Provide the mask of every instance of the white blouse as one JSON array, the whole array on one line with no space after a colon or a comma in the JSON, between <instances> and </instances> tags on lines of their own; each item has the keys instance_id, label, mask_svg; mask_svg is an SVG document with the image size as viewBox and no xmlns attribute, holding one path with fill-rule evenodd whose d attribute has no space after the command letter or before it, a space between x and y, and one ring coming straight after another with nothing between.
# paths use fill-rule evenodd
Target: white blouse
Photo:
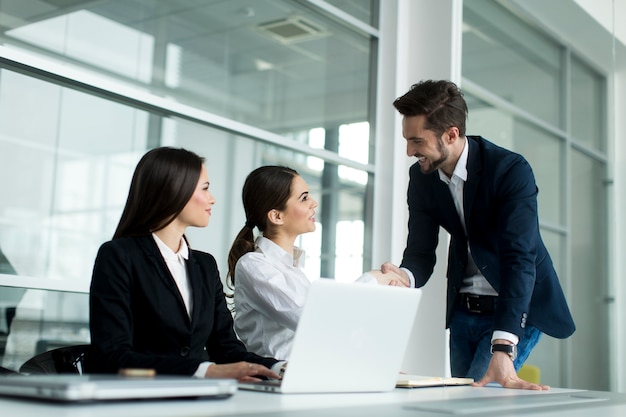
<instances>
[{"instance_id":1,"label":"white blouse","mask_svg":"<svg viewBox=\"0 0 626 417\"><path fill-rule=\"evenodd\" d=\"M306 252L295 246L292 255L267 238L261 236L256 239L256 251L244 254L238 261L235 268L235 289L234 293L235 315L235 330L249 350L263 356L269 356L281 360L288 360L296 329L311 283L302 269ZM358 281L378 283L372 275L364 274Z\"/></svg>"},{"instance_id":2,"label":"white blouse","mask_svg":"<svg viewBox=\"0 0 626 417\"><path fill-rule=\"evenodd\" d=\"M311 283L301 268L304 258L304 251L295 247L292 255L270 240L261 236L256 239L257 251L244 254L238 261L235 268L235 290L234 294L235 314L235 330L249 350L263 356L268 356L284 360L288 359L296 327Z\"/></svg>"}]
</instances>

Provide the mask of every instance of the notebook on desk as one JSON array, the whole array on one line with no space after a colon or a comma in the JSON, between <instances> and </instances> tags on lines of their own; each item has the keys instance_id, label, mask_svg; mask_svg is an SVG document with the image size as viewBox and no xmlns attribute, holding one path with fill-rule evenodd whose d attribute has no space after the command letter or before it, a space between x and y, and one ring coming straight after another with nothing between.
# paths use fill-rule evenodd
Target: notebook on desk
<instances>
[{"instance_id":1,"label":"notebook on desk","mask_svg":"<svg viewBox=\"0 0 626 417\"><path fill-rule=\"evenodd\" d=\"M231 397L237 390L237 380L223 379L197 379L189 377L159 376L149 378L135 377L125 377L114 375L48 375L15 375L0 377L0 395L4 396L28 398L40 400L67 402L76 402L153 399L194 398L198 397L219 399Z\"/></svg>"},{"instance_id":2,"label":"notebook on desk","mask_svg":"<svg viewBox=\"0 0 626 417\"><path fill-rule=\"evenodd\" d=\"M297 328L286 371L281 381L265 381L239 384L240 389L282 393L378 392L394 389L407 346L421 296L421 290L370 284L340 283L326 278L312 282Z\"/></svg>"},{"instance_id":3,"label":"notebook on desk","mask_svg":"<svg viewBox=\"0 0 626 417\"><path fill-rule=\"evenodd\" d=\"M412 388L429 387L446 386L469 385L475 381L471 378L457 377L439 377L404 374L399 374L397 380L396 387L401 388Z\"/></svg>"}]
</instances>

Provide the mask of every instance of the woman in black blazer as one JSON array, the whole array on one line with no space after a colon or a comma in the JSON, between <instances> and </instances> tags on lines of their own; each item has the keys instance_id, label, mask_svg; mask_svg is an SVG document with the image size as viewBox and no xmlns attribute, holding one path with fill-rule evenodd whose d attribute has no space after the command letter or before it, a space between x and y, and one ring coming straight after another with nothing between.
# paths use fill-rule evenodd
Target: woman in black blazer
<instances>
[{"instance_id":1,"label":"woman in black blazer","mask_svg":"<svg viewBox=\"0 0 626 417\"><path fill-rule=\"evenodd\" d=\"M127 201L113 239L100 247L94 266L90 294L90 323L92 350L87 366L90 372L115 373L124 368L154 369L158 374L192 375L198 377L220 377L247 380L263 377L278 378L277 374L268 368L280 366L275 359L261 357L246 350L233 331L233 320L225 302L223 289L215 259L210 254L191 249L184 234L187 226L204 227L208 224L214 199L209 190L209 182L203 159L188 150L164 147L151 150L139 161L132 179Z\"/></svg>"}]
</instances>

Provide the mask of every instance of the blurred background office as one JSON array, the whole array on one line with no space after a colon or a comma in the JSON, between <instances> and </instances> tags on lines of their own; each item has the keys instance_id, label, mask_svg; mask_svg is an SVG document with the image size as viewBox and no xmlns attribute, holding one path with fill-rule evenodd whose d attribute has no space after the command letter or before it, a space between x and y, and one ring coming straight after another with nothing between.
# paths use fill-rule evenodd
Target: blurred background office
<instances>
[{"instance_id":1,"label":"blurred background office","mask_svg":"<svg viewBox=\"0 0 626 417\"><path fill-rule=\"evenodd\" d=\"M119 218L136 161L149 148L165 145L186 147L204 156L217 202L210 227L188 233L192 246L215 255L225 276L228 247L245 220L239 198L246 173L263 164L285 164L300 171L319 203L317 232L303 236L307 274L349 281L386 260L399 262L405 244L407 215L406 190L410 160L406 157L399 118L390 103L420 79L452 79L463 88L470 110L467 134L478 134L523 154L533 165L538 182L541 231L554 259L579 330L564 342L545 337L528 361L541 369L541 383L564 387L626 391L626 365L620 352L626 351L625 287L626 203L626 153L620 133L626 129L626 27L615 24L626 19L626 1L617 0L0 0L0 365L16 371L30 356L56 347L89 342L87 295L94 257L101 242L110 239ZM440 245L435 278L428 284L404 370L425 374L447 373L446 333L443 329L446 245Z\"/></svg>"}]
</instances>

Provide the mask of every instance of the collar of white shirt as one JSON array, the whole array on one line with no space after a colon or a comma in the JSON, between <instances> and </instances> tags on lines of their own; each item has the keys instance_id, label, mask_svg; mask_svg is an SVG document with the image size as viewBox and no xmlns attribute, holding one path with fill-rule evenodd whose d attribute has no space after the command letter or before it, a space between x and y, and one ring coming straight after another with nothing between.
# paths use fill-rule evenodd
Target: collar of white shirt
<instances>
[{"instance_id":1,"label":"collar of white shirt","mask_svg":"<svg viewBox=\"0 0 626 417\"><path fill-rule=\"evenodd\" d=\"M181 237L181 242L179 251L175 252L168 246L154 233L152 233L153 238L155 241L162 255L166 261L178 261L182 263L189 258L189 249L185 239Z\"/></svg>"},{"instance_id":2,"label":"collar of white shirt","mask_svg":"<svg viewBox=\"0 0 626 417\"><path fill-rule=\"evenodd\" d=\"M305 259L305 251L297 246L293 246L293 253L290 254L281 247L269 239L262 236L259 236L256 240L256 245L267 257L281 262L289 266L299 268L297 267L303 268Z\"/></svg>"},{"instance_id":3,"label":"collar of white shirt","mask_svg":"<svg viewBox=\"0 0 626 417\"><path fill-rule=\"evenodd\" d=\"M453 172L452 181L454 182L455 177L463 181L467 181L467 164L469 149L469 140L465 137L465 142L463 150L461 154ZM441 180L447 184L451 183L451 179L439 168L438 173Z\"/></svg>"}]
</instances>

